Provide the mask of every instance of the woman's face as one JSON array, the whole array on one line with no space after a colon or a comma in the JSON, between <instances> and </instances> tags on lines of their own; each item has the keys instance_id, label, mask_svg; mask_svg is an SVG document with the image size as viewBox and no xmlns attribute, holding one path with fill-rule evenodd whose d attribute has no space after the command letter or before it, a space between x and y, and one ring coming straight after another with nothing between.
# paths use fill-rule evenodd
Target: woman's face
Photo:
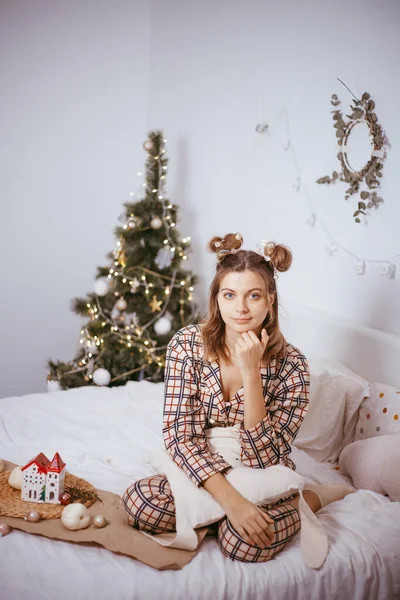
<instances>
[{"instance_id":1,"label":"woman's face","mask_svg":"<svg viewBox=\"0 0 400 600\"><path fill-rule=\"evenodd\" d=\"M261 327L271 305L271 300L268 298L263 280L258 274L252 271L247 270L243 272L229 272L221 281L220 287L217 298L219 308L221 315L226 327L239 334L251 330L258 334L260 333Z\"/></svg>"}]
</instances>

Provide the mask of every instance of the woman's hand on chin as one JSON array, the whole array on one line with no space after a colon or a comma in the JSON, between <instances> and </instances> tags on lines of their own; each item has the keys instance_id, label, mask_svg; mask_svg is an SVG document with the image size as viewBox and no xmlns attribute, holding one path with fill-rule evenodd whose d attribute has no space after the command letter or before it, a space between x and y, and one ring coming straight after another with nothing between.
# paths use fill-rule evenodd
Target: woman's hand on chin
<instances>
[{"instance_id":1,"label":"woman's hand on chin","mask_svg":"<svg viewBox=\"0 0 400 600\"><path fill-rule=\"evenodd\" d=\"M243 376L255 371L259 371L261 359L268 343L269 337L265 329L262 329L261 334L261 339L259 339L253 331L250 331L242 333L235 343L235 351L236 363Z\"/></svg>"}]
</instances>

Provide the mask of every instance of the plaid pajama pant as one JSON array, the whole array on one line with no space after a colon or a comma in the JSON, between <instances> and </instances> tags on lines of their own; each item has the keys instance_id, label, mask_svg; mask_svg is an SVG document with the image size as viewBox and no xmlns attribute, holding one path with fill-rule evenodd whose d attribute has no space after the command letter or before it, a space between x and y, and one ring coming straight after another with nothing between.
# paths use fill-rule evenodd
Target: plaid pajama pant
<instances>
[{"instance_id":1,"label":"plaid pajama pant","mask_svg":"<svg viewBox=\"0 0 400 600\"><path fill-rule=\"evenodd\" d=\"M274 535L269 546L262 549L243 540L233 527L228 518L224 518L216 524L219 547L224 555L234 560L245 562L266 562L282 550L300 529L300 518L298 510L290 505L279 506L294 496L276 502L262 507L274 521ZM156 475L139 480L131 485L126 491L123 497L129 524L135 528L153 534L157 534L175 531L175 506L169 483L166 477L161 475Z\"/></svg>"}]
</instances>

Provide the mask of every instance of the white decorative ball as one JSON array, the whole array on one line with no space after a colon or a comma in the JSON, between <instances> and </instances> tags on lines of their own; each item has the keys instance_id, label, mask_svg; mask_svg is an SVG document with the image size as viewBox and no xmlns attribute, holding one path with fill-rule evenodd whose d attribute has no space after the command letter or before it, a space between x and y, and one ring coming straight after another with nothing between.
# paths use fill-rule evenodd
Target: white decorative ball
<instances>
[{"instance_id":1,"label":"white decorative ball","mask_svg":"<svg viewBox=\"0 0 400 600\"><path fill-rule=\"evenodd\" d=\"M21 472L22 467L20 466L16 466L11 472L8 479L8 484L15 489L20 490L22 489L23 478L22 471Z\"/></svg>"},{"instance_id":2,"label":"white decorative ball","mask_svg":"<svg viewBox=\"0 0 400 600\"><path fill-rule=\"evenodd\" d=\"M160 217L155 217L151 220L150 224L152 228L156 230L161 228L163 223Z\"/></svg>"},{"instance_id":3,"label":"white decorative ball","mask_svg":"<svg viewBox=\"0 0 400 600\"><path fill-rule=\"evenodd\" d=\"M92 375L93 381L94 383L99 386L106 386L110 383L111 377L110 373L105 369L103 368L97 368L93 373L93 377Z\"/></svg>"},{"instance_id":4,"label":"white decorative ball","mask_svg":"<svg viewBox=\"0 0 400 600\"><path fill-rule=\"evenodd\" d=\"M10 526L6 523L2 521L0 521L0 538L5 536L8 535L11 530Z\"/></svg>"},{"instance_id":5,"label":"white decorative ball","mask_svg":"<svg viewBox=\"0 0 400 600\"><path fill-rule=\"evenodd\" d=\"M153 149L154 145L152 141L150 140L148 140L144 142L143 146L145 150L149 151Z\"/></svg>"},{"instance_id":6,"label":"white decorative ball","mask_svg":"<svg viewBox=\"0 0 400 600\"><path fill-rule=\"evenodd\" d=\"M94 354L95 353L98 351L98 347L94 341L89 341L91 342L86 343L86 348L87 352Z\"/></svg>"},{"instance_id":7,"label":"white decorative ball","mask_svg":"<svg viewBox=\"0 0 400 600\"><path fill-rule=\"evenodd\" d=\"M171 329L172 326L171 321L168 317L164 316L158 319L154 324L154 329L157 335L164 335L168 333Z\"/></svg>"},{"instance_id":8,"label":"white decorative ball","mask_svg":"<svg viewBox=\"0 0 400 600\"><path fill-rule=\"evenodd\" d=\"M106 277L101 277L95 280L94 290L97 296L104 296L108 293L110 285L109 283L109 279Z\"/></svg>"},{"instance_id":9,"label":"white decorative ball","mask_svg":"<svg viewBox=\"0 0 400 600\"><path fill-rule=\"evenodd\" d=\"M124 298L120 298L116 303L115 306L119 311L123 311L126 310L127 306L127 303L125 299Z\"/></svg>"},{"instance_id":10,"label":"white decorative ball","mask_svg":"<svg viewBox=\"0 0 400 600\"><path fill-rule=\"evenodd\" d=\"M47 391L49 392L53 392L62 390L62 388L59 382L55 380L48 380L47 385Z\"/></svg>"},{"instance_id":11,"label":"white decorative ball","mask_svg":"<svg viewBox=\"0 0 400 600\"><path fill-rule=\"evenodd\" d=\"M105 517L102 515L96 515L93 519L93 523L94 527L99 528L104 528L107 523Z\"/></svg>"},{"instance_id":12,"label":"white decorative ball","mask_svg":"<svg viewBox=\"0 0 400 600\"><path fill-rule=\"evenodd\" d=\"M89 526L91 522L91 516L87 508L83 504L79 503L73 503L66 506L63 511L61 515L61 521L65 527L71 530L76 530L83 529Z\"/></svg>"}]
</instances>

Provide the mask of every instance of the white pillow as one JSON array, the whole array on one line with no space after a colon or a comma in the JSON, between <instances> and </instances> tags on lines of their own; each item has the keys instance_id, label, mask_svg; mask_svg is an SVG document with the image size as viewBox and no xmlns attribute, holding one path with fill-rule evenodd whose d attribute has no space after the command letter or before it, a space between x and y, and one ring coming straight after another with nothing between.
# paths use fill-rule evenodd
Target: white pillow
<instances>
[{"instance_id":1,"label":"white pillow","mask_svg":"<svg viewBox=\"0 0 400 600\"><path fill-rule=\"evenodd\" d=\"M308 358L310 370L310 402L308 412L294 442L295 446L304 450L315 459L321 462L337 462L341 450L348 444L353 443L359 408L364 398L368 393L368 382L336 360L317 357Z\"/></svg>"},{"instance_id":2,"label":"white pillow","mask_svg":"<svg viewBox=\"0 0 400 600\"><path fill-rule=\"evenodd\" d=\"M342 447L346 405L346 389L341 376L324 373L318 377L310 375L310 398L309 409L294 441L293 445L302 450L320 462L336 462L340 454Z\"/></svg>"},{"instance_id":3,"label":"white pillow","mask_svg":"<svg viewBox=\"0 0 400 600\"><path fill-rule=\"evenodd\" d=\"M230 484L243 496L255 504L263 505L274 502L293 493L303 489L305 481L303 477L291 469L281 465L277 465L264 469L256 469L245 466L232 469L225 477ZM166 451L161 449L146 455L145 462L158 474L166 475L171 485L188 495L186 499L185 513L193 529L211 524L223 518L226 513L222 507L204 487L194 485L184 471L175 464ZM179 494L175 499L175 504L179 499Z\"/></svg>"},{"instance_id":4,"label":"white pillow","mask_svg":"<svg viewBox=\"0 0 400 600\"><path fill-rule=\"evenodd\" d=\"M392 386L378 383L374 383L369 386L369 397L364 399L359 412L359 417L356 426L355 440L359 440L379 436L400 433L400 390Z\"/></svg>"},{"instance_id":5,"label":"white pillow","mask_svg":"<svg viewBox=\"0 0 400 600\"><path fill-rule=\"evenodd\" d=\"M339 464L341 468L341 474L350 476L355 487L359 489L368 489L383 495L387 494L391 501L400 501L400 432L399 434L378 436L356 441L345 448L339 457Z\"/></svg>"}]
</instances>

